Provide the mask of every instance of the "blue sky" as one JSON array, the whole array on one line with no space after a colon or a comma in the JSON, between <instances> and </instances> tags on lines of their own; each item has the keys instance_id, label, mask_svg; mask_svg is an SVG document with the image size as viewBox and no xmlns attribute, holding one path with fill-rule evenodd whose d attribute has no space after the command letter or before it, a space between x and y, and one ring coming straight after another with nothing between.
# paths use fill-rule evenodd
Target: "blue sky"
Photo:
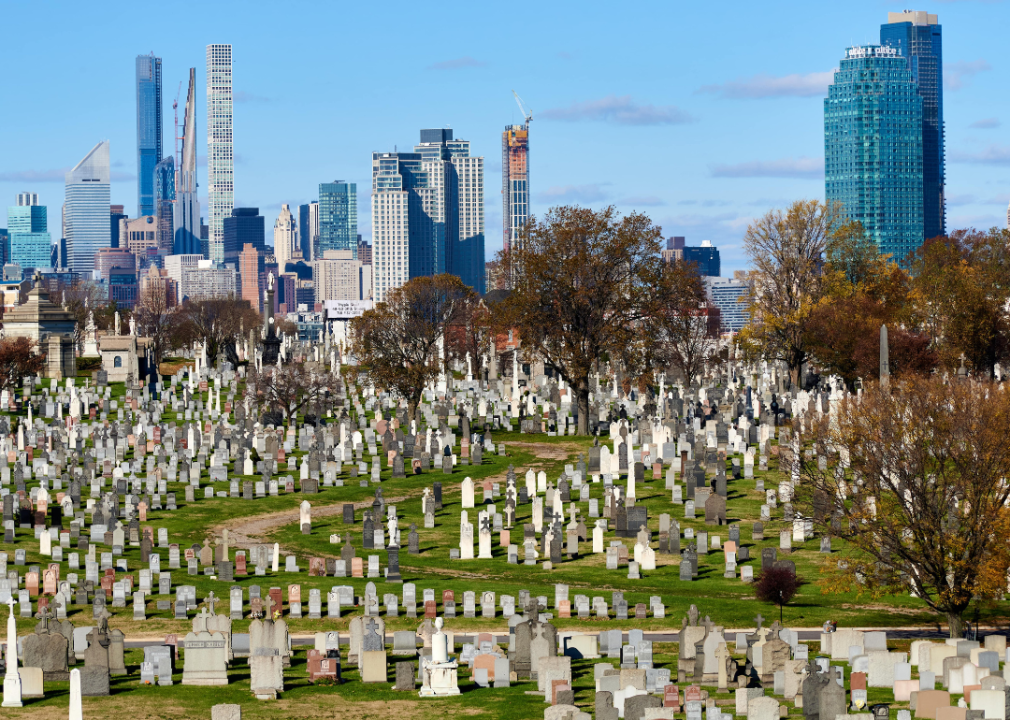
<instances>
[{"instance_id":1,"label":"blue sky","mask_svg":"<svg viewBox=\"0 0 1010 720\"><path fill-rule=\"evenodd\" d=\"M555 204L576 203L647 212L667 235L685 235L691 245L708 239L721 248L724 276L747 266L739 242L750 219L798 198L824 198L822 99L846 46L878 41L880 22L909 4L872 0L843 3L780 2L514 3L313 3L290 0L284 3L101 3L41 2L4 4L0 67L5 68L4 112L0 116L0 205L13 204L17 191L34 190L50 208L51 230L58 233L64 174L100 139L110 139L113 167L112 201L136 215L134 56L153 52L163 58L166 154L171 152L172 102L191 65L197 67L199 152L205 151L205 45L216 41L234 45L236 205L260 207L270 228L282 203L298 204L316 198L319 183L339 179L358 182L360 232L369 239L370 152L412 147L421 128L449 126L486 160L485 213L488 258L501 246L501 130L522 118L510 92L515 89L532 110L531 175L533 210L538 215ZM1009 46L1004 40L1010 9L1002 2L945 1L912 7L938 14L944 34L948 228L1004 226L1010 193L1010 99L1006 90Z\"/></svg>"}]
</instances>

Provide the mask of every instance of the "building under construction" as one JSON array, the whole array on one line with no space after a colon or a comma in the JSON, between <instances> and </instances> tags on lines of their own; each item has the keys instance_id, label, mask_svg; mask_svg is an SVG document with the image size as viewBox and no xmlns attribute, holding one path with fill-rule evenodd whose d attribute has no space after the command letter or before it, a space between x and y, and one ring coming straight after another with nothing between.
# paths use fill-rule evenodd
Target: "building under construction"
<instances>
[{"instance_id":1,"label":"building under construction","mask_svg":"<svg viewBox=\"0 0 1010 720\"><path fill-rule=\"evenodd\" d=\"M502 135L503 166L503 243L506 250L516 241L529 216L529 131L527 123L523 125L508 125Z\"/></svg>"}]
</instances>

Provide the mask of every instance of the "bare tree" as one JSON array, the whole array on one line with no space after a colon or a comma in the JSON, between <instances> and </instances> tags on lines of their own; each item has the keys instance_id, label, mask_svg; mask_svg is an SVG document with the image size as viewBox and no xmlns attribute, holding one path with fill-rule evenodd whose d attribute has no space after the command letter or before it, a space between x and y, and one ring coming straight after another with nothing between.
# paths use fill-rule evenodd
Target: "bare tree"
<instances>
[{"instance_id":1,"label":"bare tree","mask_svg":"<svg viewBox=\"0 0 1010 720\"><path fill-rule=\"evenodd\" d=\"M212 366L216 366L218 355L223 352L228 360L235 366L238 362L236 343L249 329L260 325L261 319L260 314L251 308L247 301L233 295L226 297L219 297L185 302L178 311L180 320L179 337L185 342L201 342L206 344L208 359Z\"/></svg>"},{"instance_id":2,"label":"bare tree","mask_svg":"<svg viewBox=\"0 0 1010 720\"><path fill-rule=\"evenodd\" d=\"M456 276L445 274L414 278L388 294L387 299L352 322L352 345L354 353L376 383L394 390L407 400L410 417L414 417L425 386L436 379L445 369L439 353L439 342L464 305L473 301L475 293Z\"/></svg>"},{"instance_id":3,"label":"bare tree","mask_svg":"<svg viewBox=\"0 0 1010 720\"><path fill-rule=\"evenodd\" d=\"M159 368L165 352L181 345L180 333L181 317L176 308L170 305L164 287L156 285L142 293L133 313L139 335L151 338L155 367Z\"/></svg>"},{"instance_id":4,"label":"bare tree","mask_svg":"<svg viewBox=\"0 0 1010 720\"><path fill-rule=\"evenodd\" d=\"M109 306L108 294L96 283L78 280L72 283L67 283L60 281L55 283L55 288L50 290L50 300L61 305L72 314L75 320L75 347L79 350L83 347L84 335L87 328L87 320L89 309L92 313L97 327L101 328L106 314L104 310Z\"/></svg>"},{"instance_id":5,"label":"bare tree","mask_svg":"<svg viewBox=\"0 0 1010 720\"><path fill-rule=\"evenodd\" d=\"M935 612L947 618L951 638L963 636L963 616L972 601L996 600L1006 592L1010 548L1006 540L1010 527L1010 486L1005 479L1010 476L1010 393L992 382L968 380L951 383L943 379L909 376L884 387L871 382L859 398L850 396L816 428L815 445L822 452L838 449L837 461L821 470L817 459L803 463L801 496L822 531L843 539L845 550L832 556L834 589L855 588L878 595L911 592Z\"/></svg>"},{"instance_id":6,"label":"bare tree","mask_svg":"<svg viewBox=\"0 0 1010 720\"><path fill-rule=\"evenodd\" d=\"M281 412L288 422L302 412L317 408L326 398L338 379L333 375L324 371L321 364L298 361L290 361L279 366L265 366L261 371L252 366L248 373L248 386L260 402L268 408Z\"/></svg>"}]
</instances>

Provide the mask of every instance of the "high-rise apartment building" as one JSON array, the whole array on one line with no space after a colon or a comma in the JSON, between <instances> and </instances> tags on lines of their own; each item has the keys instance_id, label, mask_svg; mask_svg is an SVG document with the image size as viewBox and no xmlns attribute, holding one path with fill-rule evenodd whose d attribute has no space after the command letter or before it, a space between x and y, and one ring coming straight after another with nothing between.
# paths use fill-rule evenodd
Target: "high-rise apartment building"
<instances>
[{"instance_id":1,"label":"high-rise apartment building","mask_svg":"<svg viewBox=\"0 0 1010 720\"><path fill-rule=\"evenodd\" d=\"M174 212L174 238L172 254L193 254L201 252L201 225L200 206L197 194L197 175L195 101L195 68L191 68L184 118L180 155L176 178Z\"/></svg>"},{"instance_id":2,"label":"high-rise apartment building","mask_svg":"<svg viewBox=\"0 0 1010 720\"><path fill-rule=\"evenodd\" d=\"M20 266L26 273L35 268L45 268L51 266L51 238L47 228L47 208L39 204L38 194L25 192L17 194L17 204L8 208L9 253L6 261Z\"/></svg>"},{"instance_id":3,"label":"high-rise apartment building","mask_svg":"<svg viewBox=\"0 0 1010 720\"><path fill-rule=\"evenodd\" d=\"M825 184L827 201L841 203L846 218L861 222L867 236L882 251L900 262L924 240L922 107L923 101L906 60L894 47L872 45L848 48L824 102L825 150Z\"/></svg>"},{"instance_id":4,"label":"high-rise apartment building","mask_svg":"<svg viewBox=\"0 0 1010 720\"><path fill-rule=\"evenodd\" d=\"M459 275L463 281L479 292L484 290L483 158L470 156L469 141L454 138L451 129L424 129L413 153L373 153L372 211L374 292L376 301L382 301L387 293L413 277L449 272Z\"/></svg>"},{"instance_id":5,"label":"high-rise apartment building","mask_svg":"<svg viewBox=\"0 0 1010 720\"><path fill-rule=\"evenodd\" d=\"M942 28L936 15L921 11L888 12L888 22L880 27L880 43L894 48L905 59L922 101L921 133L922 137L923 214L924 240L945 234L945 147L943 107L942 46Z\"/></svg>"},{"instance_id":6,"label":"high-rise apartment building","mask_svg":"<svg viewBox=\"0 0 1010 720\"><path fill-rule=\"evenodd\" d=\"M502 156L503 182L502 186L503 206L503 237L504 247L507 251L514 242L518 241L519 235L529 218L529 132L528 125L507 125L502 135Z\"/></svg>"},{"instance_id":7,"label":"high-rise apartment building","mask_svg":"<svg viewBox=\"0 0 1010 720\"><path fill-rule=\"evenodd\" d=\"M138 216L154 215L156 211L155 182L155 168L163 159L162 96L162 59L149 54L136 57L137 132Z\"/></svg>"},{"instance_id":8,"label":"high-rise apartment building","mask_svg":"<svg viewBox=\"0 0 1010 720\"><path fill-rule=\"evenodd\" d=\"M208 145L207 166L208 170L209 242L210 258L216 266L224 263L224 244L223 227L224 219L231 215L234 204L233 109L232 78L232 46L228 44L209 44L207 48L206 58L207 74L207 137Z\"/></svg>"},{"instance_id":9,"label":"high-rise apartment building","mask_svg":"<svg viewBox=\"0 0 1010 720\"><path fill-rule=\"evenodd\" d=\"M285 272L286 266L289 262L299 262L302 258L298 235L297 223L287 204L282 204L281 210L275 222L273 232L274 252L277 263L281 273Z\"/></svg>"},{"instance_id":10,"label":"high-rise apartment building","mask_svg":"<svg viewBox=\"0 0 1010 720\"><path fill-rule=\"evenodd\" d=\"M314 302L321 303L327 300L336 300L353 301L367 299L370 282L370 268L362 264L361 259L355 259L352 252L347 250L327 251L322 258L313 262Z\"/></svg>"},{"instance_id":11,"label":"high-rise apartment building","mask_svg":"<svg viewBox=\"0 0 1010 720\"><path fill-rule=\"evenodd\" d=\"M346 183L342 181L335 181L331 183L321 183L319 187L317 240L313 248L312 258L321 257L327 250L351 250L356 256L357 242L357 194L356 183Z\"/></svg>"},{"instance_id":12,"label":"high-rise apartment building","mask_svg":"<svg viewBox=\"0 0 1010 720\"><path fill-rule=\"evenodd\" d=\"M155 213L157 228L159 252L165 255L172 254L174 250L174 208L176 193L176 174L174 158L170 156L158 163L154 173Z\"/></svg>"},{"instance_id":13,"label":"high-rise apartment building","mask_svg":"<svg viewBox=\"0 0 1010 720\"><path fill-rule=\"evenodd\" d=\"M706 289L709 301L720 310L721 331L726 332L738 332L744 328L748 322L750 317L749 302L749 288L746 283L732 278L710 277L705 279Z\"/></svg>"},{"instance_id":14,"label":"high-rise apartment building","mask_svg":"<svg viewBox=\"0 0 1010 720\"><path fill-rule=\"evenodd\" d=\"M110 174L109 141L101 141L71 170L65 174L65 210L64 217L68 264L72 270L86 276L94 269L94 257L99 249L111 246L110 211Z\"/></svg>"},{"instance_id":15,"label":"high-rise apartment building","mask_svg":"<svg viewBox=\"0 0 1010 720\"><path fill-rule=\"evenodd\" d=\"M252 244L246 243L239 255L239 269L241 289L241 297L249 302L251 307L258 312L262 310L262 302L264 286L264 256L262 251Z\"/></svg>"},{"instance_id":16,"label":"high-rise apartment building","mask_svg":"<svg viewBox=\"0 0 1010 720\"><path fill-rule=\"evenodd\" d=\"M307 263L317 258L319 253L318 248L320 227L319 218L319 201L313 201L309 203L300 205L298 217L299 242L303 258Z\"/></svg>"}]
</instances>

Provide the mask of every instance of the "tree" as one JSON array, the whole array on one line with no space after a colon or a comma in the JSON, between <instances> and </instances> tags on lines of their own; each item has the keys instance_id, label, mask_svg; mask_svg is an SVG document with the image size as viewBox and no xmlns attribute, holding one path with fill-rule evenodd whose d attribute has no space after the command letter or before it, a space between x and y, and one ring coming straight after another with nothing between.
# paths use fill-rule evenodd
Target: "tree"
<instances>
[{"instance_id":1,"label":"tree","mask_svg":"<svg viewBox=\"0 0 1010 720\"><path fill-rule=\"evenodd\" d=\"M660 254L661 231L644 215L634 213L620 218L613 207L598 211L572 206L552 208L542 221L533 218L526 224L523 246L511 249L511 259L499 254L499 261L510 264L513 290L499 305L503 310L502 325L517 329L526 358L540 357L572 387L578 403L578 433L588 434L590 378L599 360L622 365L631 372L647 370L651 353L651 328L666 307L680 304L686 291L676 283L682 273L666 273Z\"/></svg>"},{"instance_id":2,"label":"tree","mask_svg":"<svg viewBox=\"0 0 1010 720\"><path fill-rule=\"evenodd\" d=\"M810 352L808 328L812 311L821 297L824 256L829 240L839 232L851 232L852 228L842 222L838 204L825 205L817 201L796 201L785 212L774 209L748 226L744 239L745 250L754 268L750 274L750 323L741 334L741 338L750 351L787 364L793 384L798 385L802 366L808 359Z\"/></svg>"},{"instance_id":3,"label":"tree","mask_svg":"<svg viewBox=\"0 0 1010 720\"><path fill-rule=\"evenodd\" d=\"M783 609L794 597L802 583L791 568L774 565L762 571L759 577L754 584L756 596L760 601L775 604L780 608L780 624L783 618Z\"/></svg>"},{"instance_id":4,"label":"tree","mask_svg":"<svg viewBox=\"0 0 1010 720\"><path fill-rule=\"evenodd\" d=\"M1010 231L993 229L986 233L967 230L954 231L949 237L934 238L919 248L913 260L913 301L921 323L930 335L942 362L949 370L958 367L962 355L972 371L992 376L995 364L1010 361L1010 318L1007 314L1010 292L1006 279L1010 271Z\"/></svg>"},{"instance_id":5,"label":"tree","mask_svg":"<svg viewBox=\"0 0 1010 720\"><path fill-rule=\"evenodd\" d=\"M841 400L835 413L815 429L815 445L821 450L839 448L838 466L820 470L816 459L803 463L801 500L812 507L814 522L824 531L844 540L848 551L834 555L831 589L856 587L876 595L910 592L947 619L951 637L962 637L963 616L973 598L999 598L1006 590L1010 551L1006 539L1010 526L1010 485L1004 481L1010 474L1010 392L988 381L965 380L952 383L936 377L893 380L884 388L873 382L860 397Z\"/></svg>"},{"instance_id":6,"label":"tree","mask_svg":"<svg viewBox=\"0 0 1010 720\"><path fill-rule=\"evenodd\" d=\"M139 335L152 339L152 347L155 368L159 368L165 352L180 345L179 331L181 323L181 316L177 309L170 305L164 287L159 285L155 285L143 291L133 312Z\"/></svg>"},{"instance_id":7,"label":"tree","mask_svg":"<svg viewBox=\"0 0 1010 720\"><path fill-rule=\"evenodd\" d=\"M483 379L484 358L489 354L493 332L491 312L481 297L474 293L462 302L446 332L446 348L448 357L464 362L469 353L474 378Z\"/></svg>"},{"instance_id":8,"label":"tree","mask_svg":"<svg viewBox=\"0 0 1010 720\"><path fill-rule=\"evenodd\" d=\"M302 411L315 408L327 397L336 380L334 376L324 371L321 364L298 361L291 361L278 366L265 366L261 371L251 366L248 375L247 386L266 407L281 412L288 423Z\"/></svg>"},{"instance_id":9,"label":"tree","mask_svg":"<svg viewBox=\"0 0 1010 720\"><path fill-rule=\"evenodd\" d=\"M414 418L425 387L436 379L445 369L440 353L440 343L448 326L467 303L473 302L476 294L455 275L442 274L415 278L387 294L386 300L352 321L352 348L360 363L368 367L370 376L377 384L395 391L407 401L410 418Z\"/></svg>"},{"instance_id":10,"label":"tree","mask_svg":"<svg viewBox=\"0 0 1010 720\"><path fill-rule=\"evenodd\" d=\"M237 366L238 360L236 344L250 328L258 327L262 321L259 313L252 309L247 301L233 295L185 302L179 309L179 337L186 342L200 342L206 345L208 359L212 367L216 366L219 354L223 352L229 362Z\"/></svg>"},{"instance_id":11,"label":"tree","mask_svg":"<svg viewBox=\"0 0 1010 720\"><path fill-rule=\"evenodd\" d=\"M705 294L699 277L693 267L678 262L667 269L667 273L682 273L683 277L678 279L685 291L678 303L662 308L657 319L659 341L654 347L658 364L664 367L672 367L684 380L685 384L689 386L711 365L719 361L720 356L718 314L714 306L705 302Z\"/></svg>"},{"instance_id":12,"label":"tree","mask_svg":"<svg viewBox=\"0 0 1010 720\"><path fill-rule=\"evenodd\" d=\"M879 372L879 328L885 323L888 327L891 374L896 375L907 373L925 374L933 370L939 361L927 335L918 331L910 299L911 276L888 256L879 253L875 244L866 240L859 225L854 224L828 242L828 259L823 275L822 296L811 312L806 328L809 353L826 372L840 375L851 389L857 378L876 378Z\"/></svg>"},{"instance_id":13,"label":"tree","mask_svg":"<svg viewBox=\"0 0 1010 720\"><path fill-rule=\"evenodd\" d=\"M27 337L10 337L0 339L0 389L20 387L24 377L40 375L45 367L45 360L44 356L36 352L36 343Z\"/></svg>"}]
</instances>

